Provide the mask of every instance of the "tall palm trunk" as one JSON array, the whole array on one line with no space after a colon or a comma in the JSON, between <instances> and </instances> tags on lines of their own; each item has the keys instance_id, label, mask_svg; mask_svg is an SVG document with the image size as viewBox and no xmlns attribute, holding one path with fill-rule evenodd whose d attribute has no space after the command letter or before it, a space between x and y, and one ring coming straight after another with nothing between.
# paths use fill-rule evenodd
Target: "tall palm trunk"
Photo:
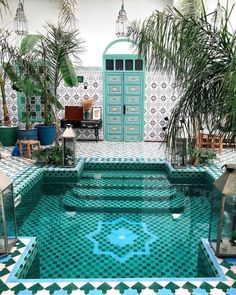
<instances>
[{"instance_id":1,"label":"tall palm trunk","mask_svg":"<svg viewBox=\"0 0 236 295\"><path fill-rule=\"evenodd\" d=\"M55 112L54 110L55 118L56 134L55 142L55 146L59 145L60 133L60 122L58 114L58 109L56 105L55 108ZM58 89L58 84L60 79L59 78L59 68L58 66L56 71L55 71L54 88L54 95L57 99L58 91L57 91Z\"/></svg>"},{"instance_id":2,"label":"tall palm trunk","mask_svg":"<svg viewBox=\"0 0 236 295\"><path fill-rule=\"evenodd\" d=\"M31 116L30 107L30 100L29 96L26 96L26 106L25 106L26 108L25 115L26 113L25 118L25 129L28 129L26 130L30 129L30 114Z\"/></svg>"},{"instance_id":3,"label":"tall palm trunk","mask_svg":"<svg viewBox=\"0 0 236 295\"><path fill-rule=\"evenodd\" d=\"M59 109L55 108L55 113L54 111L55 115L55 121L56 131L55 146L59 145L60 131L60 121L58 115L58 110Z\"/></svg>"},{"instance_id":4,"label":"tall palm trunk","mask_svg":"<svg viewBox=\"0 0 236 295\"><path fill-rule=\"evenodd\" d=\"M2 99L3 118L3 124L8 127L12 126L11 125L11 121L9 115L7 104L7 101L5 91L5 80L3 75L0 75L0 84Z\"/></svg>"}]
</instances>

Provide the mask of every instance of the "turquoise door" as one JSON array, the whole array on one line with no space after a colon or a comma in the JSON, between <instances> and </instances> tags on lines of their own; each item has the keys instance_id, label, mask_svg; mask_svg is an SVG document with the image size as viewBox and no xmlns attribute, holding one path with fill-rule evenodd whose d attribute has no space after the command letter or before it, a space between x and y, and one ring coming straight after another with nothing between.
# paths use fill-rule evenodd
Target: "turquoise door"
<instances>
[{"instance_id":1,"label":"turquoise door","mask_svg":"<svg viewBox=\"0 0 236 295\"><path fill-rule=\"evenodd\" d=\"M143 141L143 115L144 111L143 107L144 103L143 92L143 75L140 73L125 73L123 78L124 82L124 104L123 109L124 113L123 122L124 126L123 131L124 141Z\"/></svg>"},{"instance_id":2,"label":"turquoise door","mask_svg":"<svg viewBox=\"0 0 236 295\"><path fill-rule=\"evenodd\" d=\"M144 111L144 77L143 60L138 59L136 55L104 55L104 119L105 139L109 141L143 141Z\"/></svg>"}]
</instances>

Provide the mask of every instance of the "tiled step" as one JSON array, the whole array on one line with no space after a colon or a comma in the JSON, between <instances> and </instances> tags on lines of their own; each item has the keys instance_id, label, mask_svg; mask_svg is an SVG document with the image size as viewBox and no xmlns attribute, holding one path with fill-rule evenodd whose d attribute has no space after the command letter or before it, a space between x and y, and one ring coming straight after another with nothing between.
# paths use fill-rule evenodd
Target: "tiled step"
<instances>
[{"instance_id":1,"label":"tiled step","mask_svg":"<svg viewBox=\"0 0 236 295\"><path fill-rule=\"evenodd\" d=\"M168 179L133 179L113 178L115 179L107 178L97 179L85 178L81 178L78 183L76 187L83 188L91 188L95 189L108 188L128 188L133 189L131 188L148 189L159 189L157 188L167 189L171 187L170 183L169 183Z\"/></svg>"},{"instance_id":2,"label":"tiled step","mask_svg":"<svg viewBox=\"0 0 236 295\"><path fill-rule=\"evenodd\" d=\"M147 171L143 170L139 171L140 170L135 171L123 170L104 170L97 172L99 171L93 170L84 170L82 174L81 179L92 179L90 178L97 179L101 179L108 178L115 179L113 178L120 179L167 179L167 175L165 172L161 171Z\"/></svg>"},{"instance_id":3,"label":"tiled step","mask_svg":"<svg viewBox=\"0 0 236 295\"><path fill-rule=\"evenodd\" d=\"M140 188L106 188L95 189L91 188L81 188L76 186L72 191L71 191L74 197L83 198L99 198L108 199L112 197L113 197L113 199L116 197L122 200L124 199L141 198L145 199L145 198L149 199L168 198L174 197L176 193L176 189L168 187L167 189L163 188L155 189L152 190Z\"/></svg>"},{"instance_id":4,"label":"tiled step","mask_svg":"<svg viewBox=\"0 0 236 295\"><path fill-rule=\"evenodd\" d=\"M185 195L181 193L177 193L174 197L164 200L156 200L151 201L142 199L136 200L129 199L125 198L122 200L107 199L103 200L102 195L100 199L91 199L81 198L77 196L76 197L73 193L69 193L64 196L63 202L64 208L69 211L95 212L123 212L132 212L136 213L141 212L153 213L164 212L179 213L184 211L185 207Z\"/></svg>"}]
</instances>

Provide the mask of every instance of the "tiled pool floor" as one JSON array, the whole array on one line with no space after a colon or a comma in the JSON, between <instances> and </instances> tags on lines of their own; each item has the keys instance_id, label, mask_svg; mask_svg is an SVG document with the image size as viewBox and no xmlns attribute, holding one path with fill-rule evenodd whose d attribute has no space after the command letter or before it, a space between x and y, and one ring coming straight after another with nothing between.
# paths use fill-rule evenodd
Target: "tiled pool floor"
<instances>
[{"instance_id":1,"label":"tiled pool floor","mask_svg":"<svg viewBox=\"0 0 236 295\"><path fill-rule=\"evenodd\" d=\"M150 282L146 281L138 282L131 282L127 281L123 282L117 281L107 283L97 281L97 282L59 282L54 283L50 282L38 283L33 282L13 283L6 283L7 278L15 263L19 258L24 249L24 245L27 241L23 240L17 243L13 250L12 256L4 259L0 264L0 294L6 295L17 294L23 295L38 294L46 295L51 294L55 295L72 294L103 295L101 294L114 295L152 295L156 294L165 295L170 295L174 294L179 295L207 295L205 294L218 295L225 294L232 295L236 295L236 259L223 260L219 259L223 271L227 277L227 281L185 281L181 280L172 282L168 281L162 281ZM78 158L84 158L87 162L118 161L154 162L164 158L164 148L158 143L121 143L99 142L78 142L76 148L76 153ZM32 161L25 159L16 158L9 157L9 158L0 160L0 169L15 180L16 188L27 179L29 180L33 173L37 169ZM236 163L236 150L228 149L223 151L221 158L214 163L219 167L226 163ZM215 176L219 174L218 167L206 168Z\"/></svg>"}]
</instances>

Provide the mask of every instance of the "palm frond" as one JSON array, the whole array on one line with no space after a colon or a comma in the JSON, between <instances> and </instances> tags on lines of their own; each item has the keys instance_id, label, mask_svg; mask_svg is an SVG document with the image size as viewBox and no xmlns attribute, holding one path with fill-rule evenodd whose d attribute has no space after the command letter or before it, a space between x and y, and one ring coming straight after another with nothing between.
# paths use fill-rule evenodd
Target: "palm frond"
<instances>
[{"instance_id":1,"label":"palm frond","mask_svg":"<svg viewBox=\"0 0 236 295\"><path fill-rule=\"evenodd\" d=\"M43 40L43 45L45 48L46 59L50 62L50 77L51 75L53 84L58 88L60 81L59 77L64 79L65 81L71 78L70 75L71 74L75 75L75 69L72 70L72 63L70 63L70 71L64 71L62 77L59 73L60 69L66 69L62 66L65 66L65 60L69 61L69 58L74 58L77 62L77 66L80 66L80 55L83 51L83 41L79 38L79 34L78 30L71 30L65 31L61 25L55 26L54 24L48 23L46 29L46 33ZM67 75L64 74L67 73Z\"/></svg>"},{"instance_id":2,"label":"palm frond","mask_svg":"<svg viewBox=\"0 0 236 295\"><path fill-rule=\"evenodd\" d=\"M194 17L190 15L184 15L175 8L173 9L169 8L162 12L156 11L147 19L142 23L132 22L129 32L129 37L136 46L140 55L144 55L148 66L156 71L160 70L170 75L174 74L179 91L180 100L172 112L167 133L167 139L175 139L176 135L176 129L186 130L192 136L197 134L201 128L206 128L210 133L219 132L224 133L225 137L230 137L236 134L236 113L235 109L236 105L236 45L236 35L228 32L228 23L230 11L226 10L225 19L219 31L207 21L207 16L204 9L200 17ZM179 123L184 121L185 124Z\"/></svg>"},{"instance_id":3,"label":"palm frond","mask_svg":"<svg viewBox=\"0 0 236 295\"><path fill-rule=\"evenodd\" d=\"M10 12L9 5L7 0L0 0L0 5L5 9L6 13L7 11ZM2 9L0 9L0 15L2 19Z\"/></svg>"},{"instance_id":4,"label":"palm frond","mask_svg":"<svg viewBox=\"0 0 236 295\"><path fill-rule=\"evenodd\" d=\"M69 27L67 26L74 28L76 27L77 20L76 16L77 6L77 0L60 0L61 9L60 12L59 17L59 21L63 27Z\"/></svg>"}]
</instances>

